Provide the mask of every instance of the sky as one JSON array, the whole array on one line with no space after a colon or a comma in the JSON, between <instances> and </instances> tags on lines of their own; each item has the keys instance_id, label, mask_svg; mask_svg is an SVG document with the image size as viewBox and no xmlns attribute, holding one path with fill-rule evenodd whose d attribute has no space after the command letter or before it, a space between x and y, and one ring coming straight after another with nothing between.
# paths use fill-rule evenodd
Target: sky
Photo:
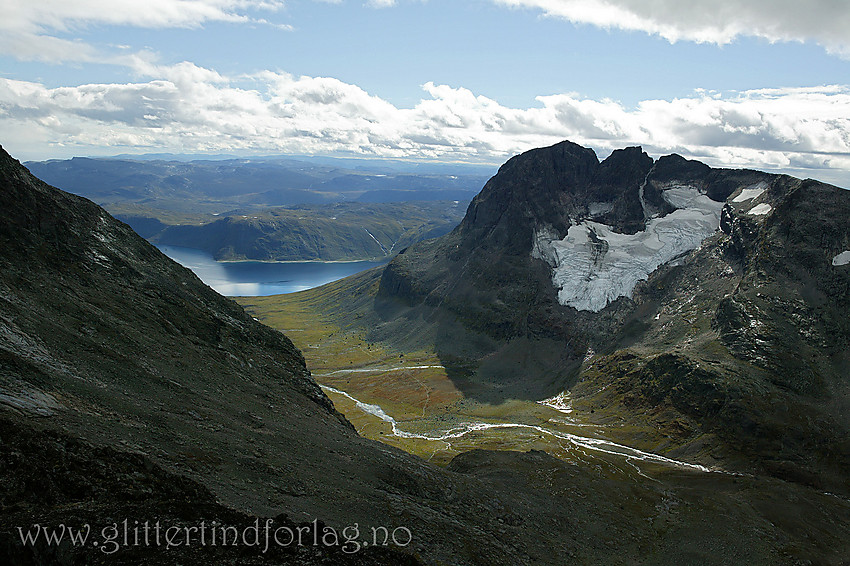
<instances>
[{"instance_id":1,"label":"sky","mask_svg":"<svg viewBox=\"0 0 850 566\"><path fill-rule=\"evenodd\" d=\"M639 145L655 158L673 152L717 166L754 168L816 178L850 188L850 3L845 0L517 0L145 0L0 0L0 145L21 160L150 153L353 156L497 164L522 151L568 139L594 149L602 159L616 148Z\"/></svg>"}]
</instances>

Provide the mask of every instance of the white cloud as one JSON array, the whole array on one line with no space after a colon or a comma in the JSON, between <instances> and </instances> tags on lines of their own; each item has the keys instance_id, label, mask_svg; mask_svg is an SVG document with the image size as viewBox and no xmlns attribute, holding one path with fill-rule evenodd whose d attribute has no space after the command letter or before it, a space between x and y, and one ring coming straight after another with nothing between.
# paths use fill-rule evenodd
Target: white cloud
<instances>
[{"instance_id":1,"label":"white cloud","mask_svg":"<svg viewBox=\"0 0 850 566\"><path fill-rule=\"evenodd\" d=\"M695 0L684 2L676 0L490 0L498 5L538 10L549 16L563 18L575 23L607 28L640 31L660 36L674 42L682 40L725 44L741 36L761 37L773 41L816 41L832 53L850 58L850 2L838 0ZM254 13L280 11L287 0L97 0L4 0L3 17L0 21L0 53L28 60L41 60L53 62L102 60L105 55L95 53L92 47L81 42L67 39L64 34L95 25L119 25L151 28L200 27L209 22L254 23L291 31L292 26L257 17ZM365 0L366 5L376 8L396 7L398 0ZM313 0L338 5L343 0Z\"/></svg>"},{"instance_id":2,"label":"white cloud","mask_svg":"<svg viewBox=\"0 0 850 566\"><path fill-rule=\"evenodd\" d=\"M139 60L135 67L151 79L146 82L53 88L30 82L0 79L0 128L9 143L30 155L38 150L42 157L146 151L280 153L341 153L375 156L499 162L514 153L566 139L592 147L602 156L625 145L641 145L654 156L674 152L718 166L763 168L823 178L849 186L850 157L850 87L838 85L812 88L766 89L727 95L703 92L671 100L647 100L630 109L613 100L590 100L569 93L540 97L536 108L511 108L465 89L430 83L423 85L426 96L412 108L400 108L355 86L327 77L299 77L267 71L252 76L231 78L187 62L171 66L159 66ZM54 154L44 155L47 146Z\"/></svg>"},{"instance_id":3,"label":"white cloud","mask_svg":"<svg viewBox=\"0 0 850 566\"><path fill-rule=\"evenodd\" d=\"M274 11L284 7L284 0L146 0L142 2L135 0L4 0L3 17L0 21L0 53L7 54L26 60L42 60L51 62L103 60L104 56L85 43L63 39L58 35L93 25L120 25L149 28L197 27L212 21L267 24L283 29L292 29L285 25L279 25L248 15L252 11Z\"/></svg>"},{"instance_id":4,"label":"white cloud","mask_svg":"<svg viewBox=\"0 0 850 566\"><path fill-rule=\"evenodd\" d=\"M831 51L850 57L850 36L846 33L850 26L850 3L843 0L695 0L688 1L672 0L492 0L505 6L539 9L547 15L566 19L577 24L588 24L600 27L640 31L660 36L672 42L683 40L724 44L740 36L753 36L775 41L814 40Z\"/></svg>"},{"instance_id":5,"label":"white cloud","mask_svg":"<svg viewBox=\"0 0 850 566\"><path fill-rule=\"evenodd\" d=\"M25 0L6 0L3 28L33 31L41 29L64 30L77 26L95 23L155 28L180 27L196 27L208 21L231 21L240 22L251 21L245 13L249 10L277 10L284 6L283 0L148 0L141 2L134 0L76 0L72 2L65 0L40 0L36 2Z\"/></svg>"}]
</instances>

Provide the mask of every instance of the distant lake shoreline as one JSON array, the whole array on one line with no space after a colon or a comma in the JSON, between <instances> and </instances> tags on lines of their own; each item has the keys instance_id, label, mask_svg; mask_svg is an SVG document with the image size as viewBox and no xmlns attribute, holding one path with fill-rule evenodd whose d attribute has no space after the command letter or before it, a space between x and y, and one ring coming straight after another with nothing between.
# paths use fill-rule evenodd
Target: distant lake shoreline
<instances>
[{"instance_id":1,"label":"distant lake shoreline","mask_svg":"<svg viewBox=\"0 0 850 566\"><path fill-rule=\"evenodd\" d=\"M191 270L205 283L221 294L227 296L263 296L290 293L312 288L385 264L389 260L379 261L308 261L296 262L288 261L280 262L243 260L235 261L216 261L211 254L197 249L168 245L156 245L164 254Z\"/></svg>"}]
</instances>

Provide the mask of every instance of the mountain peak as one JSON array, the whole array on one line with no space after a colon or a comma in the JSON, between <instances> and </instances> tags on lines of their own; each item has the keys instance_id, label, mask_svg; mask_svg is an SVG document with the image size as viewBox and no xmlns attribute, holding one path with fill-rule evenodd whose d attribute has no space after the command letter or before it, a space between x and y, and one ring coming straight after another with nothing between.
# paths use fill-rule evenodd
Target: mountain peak
<instances>
[{"instance_id":1,"label":"mountain peak","mask_svg":"<svg viewBox=\"0 0 850 566\"><path fill-rule=\"evenodd\" d=\"M527 248L531 241L534 227L541 222L564 228L568 225L568 220L563 211L569 209L570 194L575 188L585 186L598 171L599 162L594 151L571 142L565 141L548 147L531 150L510 159L499 170L472 201L460 226L461 231L469 242L514 250Z\"/></svg>"},{"instance_id":2,"label":"mountain peak","mask_svg":"<svg viewBox=\"0 0 850 566\"><path fill-rule=\"evenodd\" d=\"M586 217L598 210L606 210L605 220L619 231L633 233L643 228L645 216L639 196L640 188L655 162L638 146L615 150L610 156L600 163L594 151L569 141L564 141L551 146L527 151L508 160L472 202L460 227L466 246L493 247L518 253L531 248L535 232L541 227L558 234L565 234L576 218Z\"/></svg>"},{"instance_id":3,"label":"mountain peak","mask_svg":"<svg viewBox=\"0 0 850 566\"><path fill-rule=\"evenodd\" d=\"M850 191L819 182L751 170L717 169L673 154L654 161L638 147L615 151L602 163L569 143L514 157L488 184L471 206L462 226L446 237L412 246L384 268L377 297L376 337L433 336L433 346L447 367L458 367L455 385L491 404L513 398L540 399L567 391L590 407L642 408L666 423L694 422L693 451L701 451L702 434L717 435L711 440L736 456L781 477L801 477L847 488L846 432L850 429L846 399L850 399L850 324L845 313L850 306Z\"/></svg>"}]
</instances>

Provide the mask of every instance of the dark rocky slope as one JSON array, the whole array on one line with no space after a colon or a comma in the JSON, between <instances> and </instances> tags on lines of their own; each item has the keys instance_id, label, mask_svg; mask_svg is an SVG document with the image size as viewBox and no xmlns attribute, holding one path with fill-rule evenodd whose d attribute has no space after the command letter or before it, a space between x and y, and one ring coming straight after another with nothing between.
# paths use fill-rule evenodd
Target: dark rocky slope
<instances>
[{"instance_id":1,"label":"dark rocky slope","mask_svg":"<svg viewBox=\"0 0 850 566\"><path fill-rule=\"evenodd\" d=\"M164 470L145 456L92 445L59 432L28 427L0 418L0 478L0 504L4 526L0 531L0 559L3 563L18 566L49 564L252 564L345 565L381 564L391 566L421 564L418 560L393 548L375 547L356 550L340 535L341 544L319 548L309 545L264 546L266 518L253 517L218 504L209 490L196 482ZM34 544L22 545L18 525L28 534L35 536L34 524L59 531L61 525L85 534L86 544L73 544L66 531L59 544L48 544L41 533ZM304 530L303 540L312 541L312 530L318 528L321 537L326 526L306 522L298 524L282 513L270 520L273 529ZM228 532L231 544L233 527L240 534L255 525L259 526L257 538L248 530L247 545L222 544L222 533ZM200 533L195 530L186 544L185 529L198 529L203 523L206 545L200 544ZM182 536L171 536L172 546L166 551L166 529L178 529ZM284 530L279 537L283 543L290 542ZM212 544L212 531L218 532L216 544Z\"/></svg>"},{"instance_id":2,"label":"dark rocky slope","mask_svg":"<svg viewBox=\"0 0 850 566\"><path fill-rule=\"evenodd\" d=\"M340 528L350 525L405 527L416 533L416 546L405 550L425 555L431 562L450 559L459 563L526 562L526 553L491 527L471 518L491 516L490 487L457 475L451 477L406 454L359 437L309 376L301 355L285 336L256 322L235 303L219 295L93 203L45 185L4 152L0 155L0 409L22 428L48 428L92 444L129 451L148 459L168 472L202 484L223 506L259 517L286 514L298 523L318 518ZM21 453L22 461L42 457L36 446ZM51 517L63 517L63 507L46 505ZM488 548L487 560L479 560L477 547ZM60 458L47 465L61 469L66 463Z\"/></svg>"}]
</instances>

